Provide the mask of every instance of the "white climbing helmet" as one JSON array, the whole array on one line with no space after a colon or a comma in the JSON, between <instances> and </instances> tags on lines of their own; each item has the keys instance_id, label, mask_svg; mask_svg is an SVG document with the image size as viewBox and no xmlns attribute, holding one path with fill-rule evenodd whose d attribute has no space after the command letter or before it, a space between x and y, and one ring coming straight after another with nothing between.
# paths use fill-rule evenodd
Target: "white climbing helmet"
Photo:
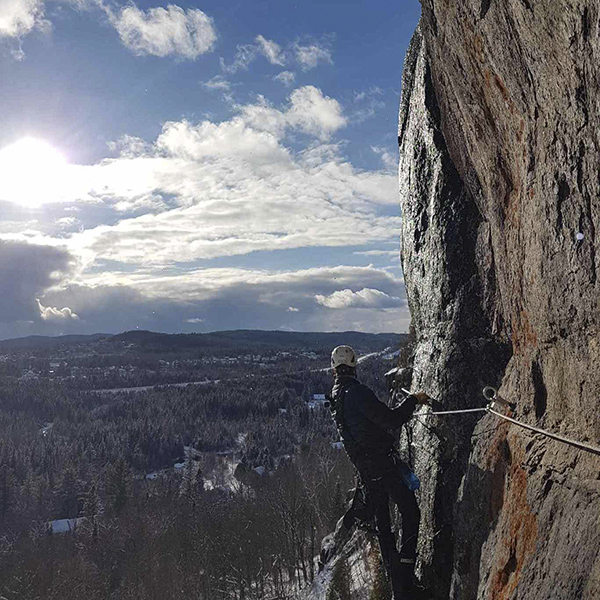
<instances>
[{"instance_id":1,"label":"white climbing helmet","mask_svg":"<svg viewBox=\"0 0 600 600\"><path fill-rule=\"evenodd\" d=\"M353 349L350 346L342 345L337 347L332 351L331 358L331 365L334 369L341 365L346 365L353 368L356 367L357 363L356 355Z\"/></svg>"}]
</instances>

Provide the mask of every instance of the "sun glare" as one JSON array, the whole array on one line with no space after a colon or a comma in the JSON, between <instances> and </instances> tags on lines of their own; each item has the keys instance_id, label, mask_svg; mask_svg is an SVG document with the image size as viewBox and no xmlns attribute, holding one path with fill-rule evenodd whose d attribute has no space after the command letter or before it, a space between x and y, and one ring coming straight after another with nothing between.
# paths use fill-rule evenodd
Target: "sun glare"
<instances>
[{"instance_id":1,"label":"sun glare","mask_svg":"<svg viewBox=\"0 0 600 600\"><path fill-rule=\"evenodd\" d=\"M65 182L66 172L68 164L61 152L48 143L39 139L26 137L0 150L0 200L12 202L28 207L36 207L46 203L60 201L63 194L61 188Z\"/></svg>"}]
</instances>

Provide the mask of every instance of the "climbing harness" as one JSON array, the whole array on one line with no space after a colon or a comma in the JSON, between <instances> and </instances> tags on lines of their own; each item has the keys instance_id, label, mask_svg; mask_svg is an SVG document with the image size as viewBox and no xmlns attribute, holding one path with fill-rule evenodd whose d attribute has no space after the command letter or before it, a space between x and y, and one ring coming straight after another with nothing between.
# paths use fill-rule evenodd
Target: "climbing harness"
<instances>
[{"instance_id":1,"label":"climbing harness","mask_svg":"<svg viewBox=\"0 0 600 600\"><path fill-rule=\"evenodd\" d=\"M488 386L483 389L483 396L488 402L488 406L481 408L456 410L431 412L427 415L443 415L467 413L480 412L487 412L523 428L585 451L595 454L600 455L600 447L585 443L562 436L522 422L501 413L495 410L495 405L499 404L512 410L516 409L516 404L507 401L500 396L495 388ZM402 388L403 392L410 394L406 389Z\"/></svg>"}]
</instances>

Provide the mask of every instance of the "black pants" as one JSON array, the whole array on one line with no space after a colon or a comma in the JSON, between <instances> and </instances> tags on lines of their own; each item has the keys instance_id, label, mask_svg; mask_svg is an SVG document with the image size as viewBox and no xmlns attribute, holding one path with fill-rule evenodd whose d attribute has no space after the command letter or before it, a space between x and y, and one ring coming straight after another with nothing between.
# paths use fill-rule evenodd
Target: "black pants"
<instances>
[{"instance_id":1,"label":"black pants","mask_svg":"<svg viewBox=\"0 0 600 600\"><path fill-rule=\"evenodd\" d=\"M411 582L406 580L412 576L413 566L409 561L415 559L420 517L420 513L414 492L407 487L402 478L392 455L376 457L358 456L355 463L368 494L368 500L373 510L382 557L395 589L400 585L409 587ZM389 506L390 499L396 504L402 517L402 542L400 554L397 549L395 537L392 533Z\"/></svg>"}]
</instances>

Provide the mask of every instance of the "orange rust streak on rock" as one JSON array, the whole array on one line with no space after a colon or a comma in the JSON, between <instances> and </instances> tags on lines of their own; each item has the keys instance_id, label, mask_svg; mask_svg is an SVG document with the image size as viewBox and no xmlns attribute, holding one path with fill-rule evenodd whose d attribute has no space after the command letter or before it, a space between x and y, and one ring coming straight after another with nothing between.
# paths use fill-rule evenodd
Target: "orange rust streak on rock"
<instances>
[{"instance_id":1,"label":"orange rust streak on rock","mask_svg":"<svg viewBox=\"0 0 600 600\"><path fill-rule=\"evenodd\" d=\"M530 323L526 310L521 310L519 314L517 323L514 324L512 330L512 339L514 352L516 355L521 354L524 349L529 348L536 348L538 345L538 340L536 332Z\"/></svg>"},{"instance_id":2,"label":"orange rust streak on rock","mask_svg":"<svg viewBox=\"0 0 600 600\"><path fill-rule=\"evenodd\" d=\"M516 589L526 560L535 550L538 532L536 515L532 513L531 509L527 501L527 474L521 466L525 453L520 446L512 447L514 452L507 480L507 488L501 521L504 532L497 547L496 554L497 571L493 574L490 590L490 598L497 600L508 600Z\"/></svg>"}]
</instances>

